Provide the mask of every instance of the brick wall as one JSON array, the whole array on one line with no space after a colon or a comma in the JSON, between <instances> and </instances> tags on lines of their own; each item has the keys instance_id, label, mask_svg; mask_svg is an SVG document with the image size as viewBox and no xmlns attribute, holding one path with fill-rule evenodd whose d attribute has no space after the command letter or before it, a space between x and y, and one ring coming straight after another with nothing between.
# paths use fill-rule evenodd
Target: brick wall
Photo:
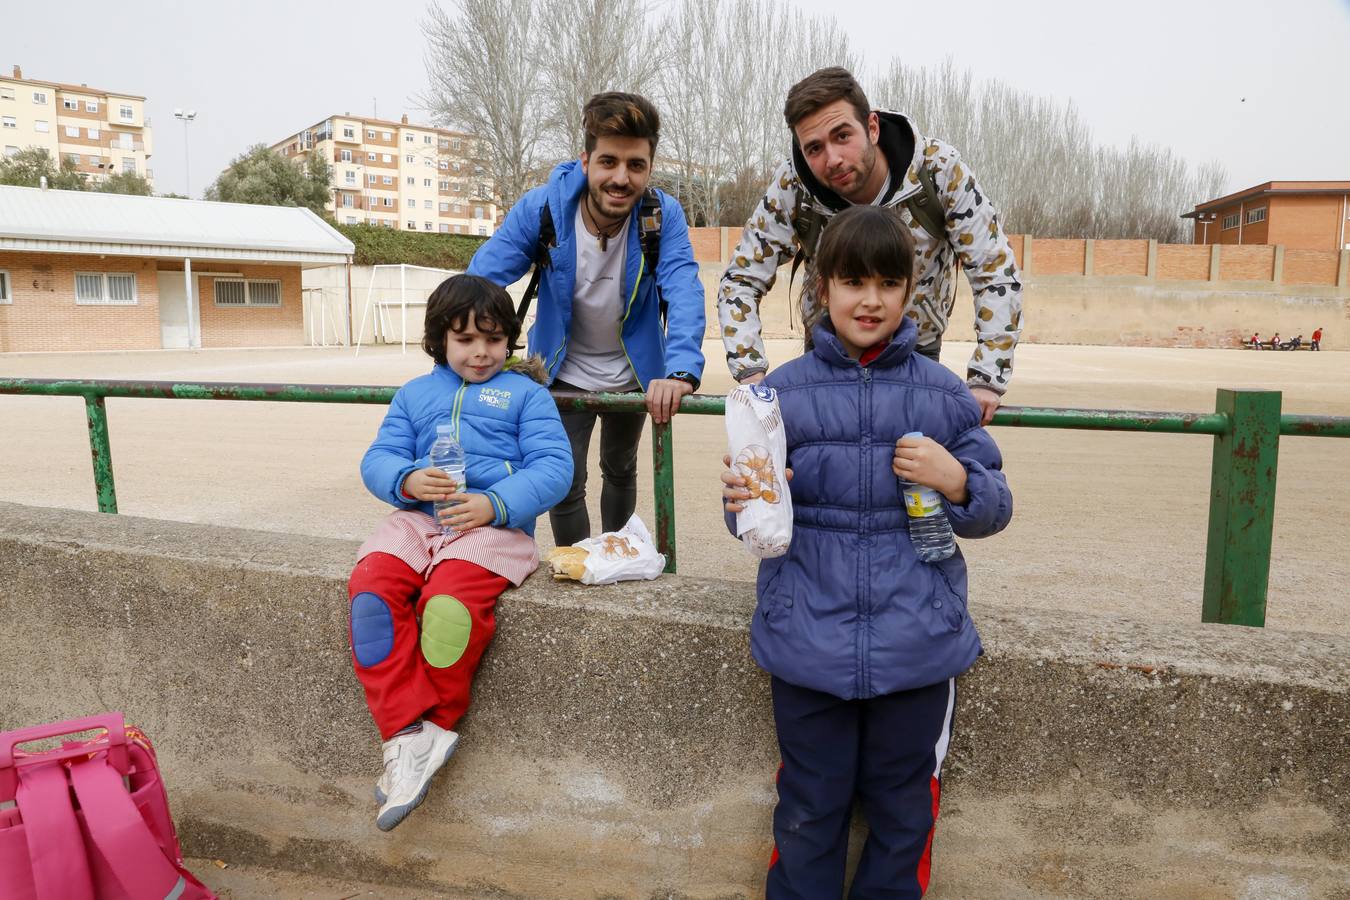
<instances>
[{"instance_id":1,"label":"brick wall","mask_svg":"<svg viewBox=\"0 0 1350 900\"><path fill-rule=\"evenodd\" d=\"M1295 284L1334 285L1337 279L1338 269L1338 253L1312 250L1286 249L1284 256L1282 284Z\"/></svg>"},{"instance_id":2,"label":"brick wall","mask_svg":"<svg viewBox=\"0 0 1350 900\"><path fill-rule=\"evenodd\" d=\"M1340 248L1338 242L1341 238L1340 218L1343 199L1339 196L1287 196L1270 198L1271 233L1270 242L1305 249L1335 250ZM1345 241L1350 242L1350 223L1347 224Z\"/></svg>"},{"instance_id":3,"label":"brick wall","mask_svg":"<svg viewBox=\"0 0 1350 900\"><path fill-rule=\"evenodd\" d=\"M1268 281L1272 280L1275 247L1269 245L1239 246L1234 245L1222 247L1219 269L1219 280L1256 281Z\"/></svg>"},{"instance_id":4,"label":"brick wall","mask_svg":"<svg viewBox=\"0 0 1350 900\"><path fill-rule=\"evenodd\" d=\"M156 269L153 259L11 252L0 251L0 270L9 273L12 301L0 306L0 352L152 349L161 346ZM76 305L75 298L75 273L134 273L137 303L129 306Z\"/></svg>"},{"instance_id":5,"label":"brick wall","mask_svg":"<svg viewBox=\"0 0 1350 900\"><path fill-rule=\"evenodd\" d=\"M241 272L246 278L281 281L281 307L219 307L215 305L215 277L207 276L197 278L201 319L201 344L203 348L279 346L297 346L305 343L300 270L298 266L239 266L231 264L228 270Z\"/></svg>"},{"instance_id":6,"label":"brick wall","mask_svg":"<svg viewBox=\"0 0 1350 900\"><path fill-rule=\"evenodd\" d=\"M1033 238L1032 261L1032 268L1035 273L1042 275L1080 275L1084 274L1085 254L1085 241L1080 239L1043 239Z\"/></svg>"},{"instance_id":7,"label":"brick wall","mask_svg":"<svg viewBox=\"0 0 1350 900\"><path fill-rule=\"evenodd\" d=\"M1147 276L1148 240L1094 240L1094 252L1093 275ZM1033 242L1033 248L1039 247L1039 242Z\"/></svg>"},{"instance_id":8,"label":"brick wall","mask_svg":"<svg viewBox=\"0 0 1350 900\"><path fill-rule=\"evenodd\" d=\"M1178 245L1160 244L1157 249L1157 262L1156 277L1161 280L1209 280L1211 250L1208 245Z\"/></svg>"}]
</instances>

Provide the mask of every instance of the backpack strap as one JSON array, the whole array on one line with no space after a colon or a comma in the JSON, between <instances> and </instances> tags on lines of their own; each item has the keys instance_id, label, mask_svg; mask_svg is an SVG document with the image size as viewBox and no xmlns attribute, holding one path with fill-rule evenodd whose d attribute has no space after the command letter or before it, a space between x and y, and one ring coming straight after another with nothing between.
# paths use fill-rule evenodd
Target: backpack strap
<instances>
[{"instance_id":1,"label":"backpack strap","mask_svg":"<svg viewBox=\"0 0 1350 900\"><path fill-rule=\"evenodd\" d=\"M656 285L660 317L663 327L667 317L667 304L659 285L656 281L656 272L659 261L662 220L662 210L660 198L654 189L650 188L644 192L639 208L639 237L645 268Z\"/></svg>"},{"instance_id":2,"label":"backpack strap","mask_svg":"<svg viewBox=\"0 0 1350 900\"><path fill-rule=\"evenodd\" d=\"M928 234L941 244L948 241L946 226L946 214L932 173L927 166L921 163L917 170L921 191L907 199L904 204L912 216Z\"/></svg>"},{"instance_id":3,"label":"backpack strap","mask_svg":"<svg viewBox=\"0 0 1350 900\"><path fill-rule=\"evenodd\" d=\"M535 250L534 269L529 283L516 312L517 321L522 324L536 295L543 270L551 266L550 249L557 245L556 232L550 206L546 199L540 213L540 225ZM513 355L518 348L518 339L508 347L508 356Z\"/></svg>"},{"instance_id":4,"label":"backpack strap","mask_svg":"<svg viewBox=\"0 0 1350 900\"><path fill-rule=\"evenodd\" d=\"M59 761L27 767L18 773L16 799L23 821L34 896L41 898L68 898L72 900L93 900L95 893L85 847L73 805L65 767ZM15 873L5 873L18 877L21 887L24 879Z\"/></svg>"}]
</instances>

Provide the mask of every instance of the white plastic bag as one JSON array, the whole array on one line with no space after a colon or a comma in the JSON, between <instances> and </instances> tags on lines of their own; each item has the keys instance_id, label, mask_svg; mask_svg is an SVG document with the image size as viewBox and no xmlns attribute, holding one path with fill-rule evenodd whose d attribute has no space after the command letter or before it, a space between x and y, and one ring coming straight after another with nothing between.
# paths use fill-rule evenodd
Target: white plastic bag
<instances>
[{"instance_id":1,"label":"white plastic bag","mask_svg":"<svg viewBox=\"0 0 1350 900\"><path fill-rule=\"evenodd\" d=\"M556 579L576 580L588 585L612 583L629 580L651 580L663 573L666 563L666 557L657 551L652 537L638 516L634 514L620 531L607 533L580 541L568 548L559 548L548 556ZM576 550L585 550L584 561L579 559ZM577 566L577 562L583 562L583 566Z\"/></svg>"},{"instance_id":2,"label":"white plastic bag","mask_svg":"<svg viewBox=\"0 0 1350 900\"><path fill-rule=\"evenodd\" d=\"M744 509L736 515L736 532L753 556L764 559L781 556L786 553L791 539L793 514L790 494L786 481L786 436L775 390L759 385L741 385L727 395L725 419L733 471L745 478L752 497L743 503Z\"/></svg>"}]
</instances>

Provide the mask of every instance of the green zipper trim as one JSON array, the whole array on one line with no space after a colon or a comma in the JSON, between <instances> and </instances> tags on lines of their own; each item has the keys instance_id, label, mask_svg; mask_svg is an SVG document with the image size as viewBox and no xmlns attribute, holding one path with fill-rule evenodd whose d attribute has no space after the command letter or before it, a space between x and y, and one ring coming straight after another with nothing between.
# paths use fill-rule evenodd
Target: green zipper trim
<instances>
[{"instance_id":1,"label":"green zipper trim","mask_svg":"<svg viewBox=\"0 0 1350 900\"><path fill-rule=\"evenodd\" d=\"M627 320L640 285L641 279L645 269L645 255L640 257L639 271L619 329L619 342L636 380L638 380L640 388L645 392L646 388L642 381L640 376L628 353L623 337L623 325Z\"/></svg>"},{"instance_id":2,"label":"green zipper trim","mask_svg":"<svg viewBox=\"0 0 1350 900\"><path fill-rule=\"evenodd\" d=\"M504 461L503 461L509 476L510 475L515 474L509 461Z\"/></svg>"},{"instance_id":3,"label":"green zipper trim","mask_svg":"<svg viewBox=\"0 0 1350 900\"><path fill-rule=\"evenodd\" d=\"M498 495L488 490L486 494L493 503L495 511L497 509L497 517L504 526L507 519L506 509L503 502Z\"/></svg>"},{"instance_id":4,"label":"green zipper trim","mask_svg":"<svg viewBox=\"0 0 1350 900\"><path fill-rule=\"evenodd\" d=\"M454 427L455 440L459 441L460 437L460 417L462 410L462 405L463 397L469 383L464 381L456 393L452 406L452 423Z\"/></svg>"}]
</instances>

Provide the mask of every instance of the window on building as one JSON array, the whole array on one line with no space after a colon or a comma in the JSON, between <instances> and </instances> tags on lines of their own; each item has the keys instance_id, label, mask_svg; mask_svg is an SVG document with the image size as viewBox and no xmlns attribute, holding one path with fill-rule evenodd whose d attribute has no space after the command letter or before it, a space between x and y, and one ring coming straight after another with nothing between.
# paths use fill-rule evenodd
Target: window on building
<instances>
[{"instance_id":1,"label":"window on building","mask_svg":"<svg viewBox=\"0 0 1350 900\"><path fill-rule=\"evenodd\" d=\"M353 157L351 150L347 149L340 150L340 161L347 162L351 162Z\"/></svg>"},{"instance_id":2,"label":"window on building","mask_svg":"<svg viewBox=\"0 0 1350 900\"><path fill-rule=\"evenodd\" d=\"M373 174L368 174L368 184L373 185L377 183L377 176Z\"/></svg>"},{"instance_id":3,"label":"window on building","mask_svg":"<svg viewBox=\"0 0 1350 900\"><path fill-rule=\"evenodd\" d=\"M377 154L373 152L367 152L367 161L374 162L377 158Z\"/></svg>"},{"instance_id":4,"label":"window on building","mask_svg":"<svg viewBox=\"0 0 1350 900\"><path fill-rule=\"evenodd\" d=\"M133 137L130 133L122 132L118 134L118 142L117 146L120 148L129 150L134 149L134 141Z\"/></svg>"},{"instance_id":5,"label":"window on building","mask_svg":"<svg viewBox=\"0 0 1350 900\"><path fill-rule=\"evenodd\" d=\"M433 201L428 199L424 201L424 208L429 209L433 208Z\"/></svg>"},{"instance_id":6,"label":"window on building","mask_svg":"<svg viewBox=\"0 0 1350 900\"><path fill-rule=\"evenodd\" d=\"M449 233L450 227L448 223L440 223L439 228L439 233Z\"/></svg>"},{"instance_id":7,"label":"window on building","mask_svg":"<svg viewBox=\"0 0 1350 900\"><path fill-rule=\"evenodd\" d=\"M417 230L415 221L410 220L406 222L407 230L413 231Z\"/></svg>"},{"instance_id":8,"label":"window on building","mask_svg":"<svg viewBox=\"0 0 1350 900\"><path fill-rule=\"evenodd\" d=\"M215 278L214 283L214 306L219 307L269 307L276 308L281 306L280 280L245 279L239 278Z\"/></svg>"},{"instance_id":9,"label":"window on building","mask_svg":"<svg viewBox=\"0 0 1350 900\"><path fill-rule=\"evenodd\" d=\"M431 222L424 222L424 231L434 231L434 224Z\"/></svg>"},{"instance_id":10,"label":"window on building","mask_svg":"<svg viewBox=\"0 0 1350 900\"><path fill-rule=\"evenodd\" d=\"M80 134L80 130L78 126L68 126L70 125L64 127L64 132L66 137L79 138Z\"/></svg>"},{"instance_id":11,"label":"window on building","mask_svg":"<svg viewBox=\"0 0 1350 900\"><path fill-rule=\"evenodd\" d=\"M416 209L416 200L409 197L406 201L406 206L411 209Z\"/></svg>"},{"instance_id":12,"label":"window on building","mask_svg":"<svg viewBox=\"0 0 1350 900\"><path fill-rule=\"evenodd\" d=\"M430 135L424 135L424 144L428 145L432 144L433 140Z\"/></svg>"},{"instance_id":13,"label":"window on building","mask_svg":"<svg viewBox=\"0 0 1350 900\"><path fill-rule=\"evenodd\" d=\"M395 205L394 198L388 197L383 197L382 200L382 205L386 207L392 207Z\"/></svg>"},{"instance_id":14,"label":"window on building","mask_svg":"<svg viewBox=\"0 0 1350 900\"><path fill-rule=\"evenodd\" d=\"M387 176L382 176L382 183L386 185L393 185L393 176Z\"/></svg>"},{"instance_id":15,"label":"window on building","mask_svg":"<svg viewBox=\"0 0 1350 900\"><path fill-rule=\"evenodd\" d=\"M455 233L459 234L463 232L463 226L457 223L454 227Z\"/></svg>"},{"instance_id":16,"label":"window on building","mask_svg":"<svg viewBox=\"0 0 1350 900\"><path fill-rule=\"evenodd\" d=\"M485 218L485 210L481 207L474 207L473 212L473 219L481 219Z\"/></svg>"},{"instance_id":17,"label":"window on building","mask_svg":"<svg viewBox=\"0 0 1350 900\"><path fill-rule=\"evenodd\" d=\"M423 179L423 186L429 188L432 186L432 179L428 178Z\"/></svg>"},{"instance_id":18,"label":"window on building","mask_svg":"<svg viewBox=\"0 0 1350 900\"><path fill-rule=\"evenodd\" d=\"M137 301L135 275L128 273L75 273L76 305L136 305Z\"/></svg>"},{"instance_id":19,"label":"window on building","mask_svg":"<svg viewBox=\"0 0 1350 900\"><path fill-rule=\"evenodd\" d=\"M453 182L453 188L454 192L458 193L462 193L463 189L462 183L458 182Z\"/></svg>"},{"instance_id":20,"label":"window on building","mask_svg":"<svg viewBox=\"0 0 1350 900\"><path fill-rule=\"evenodd\" d=\"M408 154L404 156L407 163L413 163L415 160L413 154Z\"/></svg>"},{"instance_id":21,"label":"window on building","mask_svg":"<svg viewBox=\"0 0 1350 900\"><path fill-rule=\"evenodd\" d=\"M10 278L8 272L0 270L0 304L8 304L12 303L12 297L10 285Z\"/></svg>"},{"instance_id":22,"label":"window on building","mask_svg":"<svg viewBox=\"0 0 1350 900\"><path fill-rule=\"evenodd\" d=\"M121 164L122 172L125 173L136 174L136 162L134 158L122 158Z\"/></svg>"},{"instance_id":23,"label":"window on building","mask_svg":"<svg viewBox=\"0 0 1350 900\"><path fill-rule=\"evenodd\" d=\"M481 236L487 236L487 230L486 226L480 226L477 230L477 234Z\"/></svg>"},{"instance_id":24,"label":"window on building","mask_svg":"<svg viewBox=\"0 0 1350 900\"><path fill-rule=\"evenodd\" d=\"M443 180L438 182L438 187L440 191L447 192L449 191L449 181Z\"/></svg>"},{"instance_id":25,"label":"window on building","mask_svg":"<svg viewBox=\"0 0 1350 900\"><path fill-rule=\"evenodd\" d=\"M366 133L367 139L372 139L370 140L376 139L378 133L374 130L367 130Z\"/></svg>"},{"instance_id":26,"label":"window on building","mask_svg":"<svg viewBox=\"0 0 1350 900\"><path fill-rule=\"evenodd\" d=\"M48 121L44 120L34 120L34 131L41 133L48 133L50 129Z\"/></svg>"},{"instance_id":27,"label":"window on building","mask_svg":"<svg viewBox=\"0 0 1350 900\"><path fill-rule=\"evenodd\" d=\"M32 95L34 104L43 105L47 103L48 96L46 92L38 91L34 91Z\"/></svg>"},{"instance_id":28,"label":"window on building","mask_svg":"<svg viewBox=\"0 0 1350 900\"><path fill-rule=\"evenodd\" d=\"M66 160L72 165L79 166L81 161L79 154L69 153L66 156Z\"/></svg>"},{"instance_id":29,"label":"window on building","mask_svg":"<svg viewBox=\"0 0 1350 900\"><path fill-rule=\"evenodd\" d=\"M350 225L354 225L358 224L358 219L354 216L348 216L346 219L346 223Z\"/></svg>"},{"instance_id":30,"label":"window on building","mask_svg":"<svg viewBox=\"0 0 1350 900\"><path fill-rule=\"evenodd\" d=\"M1221 223L1221 230L1225 230L1238 227L1239 221L1239 214L1235 213L1224 216Z\"/></svg>"},{"instance_id":31,"label":"window on building","mask_svg":"<svg viewBox=\"0 0 1350 900\"><path fill-rule=\"evenodd\" d=\"M86 130L88 138L92 140L99 140L101 132L99 128L95 127L88 127Z\"/></svg>"},{"instance_id":32,"label":"window on building","mask_svg":"<svg viewBox=\"0 0 1350 900\"><path fill-rule=\"evenodd\" d=\"M356 172L352 170L346 170L344 174L345 180L345 184L354 186L357 183Z\"/></svg>"},{"instance_id":33,"label":"window on building","mask_svg":"<svg viewBox=\"0 0 1350 900\"><path fill-rule=\"evenodd\" d=\"M415 136L411 133L405 133L405 142L412 143L415 141Z\"/></svg>"},{"instance_id":34,"label":"window on building","mask_svg":"<svg viewBox=\"0 0 1350 900\"><path fill-rule=\"evenodd\" d=\"M393 156L390 154L381 154L381 161L385 163L393 163Z\"/></svg>"},{"instance_id":35,"label":"window on building","mask_svg":"<svg viewBox=\"0 0 1350 900\"><path fill-rule=\"evenodd\" d=\"M1266 217L1266 207L1248 210L1246 214L1246 224L1253 224L1265 221Z\"/></svg>"},{"instance_id":36,"label":"window on building","mask_svg":"<svg viewBox=\"0 0 1350 900\"><path fill-rule=\"evenodd\" d=\"M350 194L342 194L342 204L344 208L352 208L354 205L354 197Z\"/></svg>"},{"instance_id":37,"label":"window on building","mask_svg":"<svg viewBox=\"0 0 1350 900\"><path fill-rule=\"evenodd\" d=\"M17 121L16 117L8 116L0 117L0 125L4 128L8 128L17 129Z\"/></svg>"},{"instance_id":38,"label":"window on building","mask_svg":"<svg viewBox=\"0 0 1350 900\"><path fill-rule=\"evenodd\" d=\"M452 168L454 172L459 172L461 168L460 162L452 162Z\"/></svg>"},{"instance_id":39,"label":"window on building","mask_svg":"<svg viewBox=\"0 0 1350 900\"><path fill-rule=\"evenodd\" d=\"M438 148L444 150L449 148L449 139L442 138L438 140Z\"/></svg>"},{"instance_id":40,"label":"window on building","mask_svg":"<svg viewBox=\"0 0 1350 900\"><path fill-rule=\"evenodd\" d=\"M121 104L119 110L119 116L122 121L130 121L134 119L134 111L132 106L128 104Z\"/></svg>"},{"instance_id":41,"label":"window on building","mask_svg":"<svg viewBox=\"0 0 1350 900\"><path fill-rule=\"evenodd\" d=\"M386 130L381 132L381 136L383 140L388 141L392 140L392 133Z\"/></svg>"},{"instance_id":42,"label":"window on building","mask_svg":"<svg viewBox=\"0 0 1350 900\"><path fill-rule=\"evenodd\" d=\"M79 107L78 101L67 98L66 97L63 101L63 108L67 110L78 111Z\"/></svg>"},{"instance_id":43,"label":"window on building","mask_svg":"<svg viewBox=\"0 0 1350 900\"><path fill-rule=\"evenodd\" d=\"M97 101L87 101L85 103L85 111L89 113L97 113L99 110L99 105Z\"/></svg>"},{"instance_id":44,"label":"window on building","mask_svg":"<svg viewBox=\"0 0 1350 900\"><path fill-rule=\"evenodd\" d=\"M463 210L463 206L459 203L455 203L453 206L453 212L456 214L462 214Z\"/></svg>"},{"instance_id":45,"label":"window on building","mask_svg":"<svg viewBox=\"0 0 1350 900\"><path fill-rule=\"evenodd\" d=\"M11 157L18 154L20 149L18 146L12 145L6 145L4 148L4 155L7 157Z\"/></svg>"},{"instance_id":46,"label":"window on building","mask_svg":"<svg viewBox=\"0 0 1350 900\"><path fill-rule=\"evenodd\" d=\"M439 212L446 213L450 212L450 204L447 202L439 202Z\"/></svg>"},{"instance_id":47,"label":"window on building","mask_svg":"<svg viewBox=\"0 0 1350 900\"><path fill-rule=\"evenodd\" d=\"M446 170L449 168L449 164L448 160L442 159L438 161L438 168L442 170Z\"/></svg>"},{"instance_id":48,"label":"window on building","mask_svg":"<svg viewBox=\"0 0 1350 900\"><path fill-rule=\"evenodd\" d=\"M416 182L415 177L407 177L406 180L407 185L411 186L415 186Z\"/></svg>"},{"instance_id":49,"label":"window on building","mask_svg":"<svg viewBox=\"0 0 1350 900\"><path fill-rule=\"evenodd\" d=\"M15 96L14 90L12 87L0 86L0 101L15 101Z\"/></svg>"},{"instance_id":50,"label":"window on building","mask_svg":"<svg viewBox=\"0 0 1350 900\"><path fill-rule=\"evenodd\" d=\"M461 139L453 139L451 143L452 145L451 149L456 152L459 152L461 149Z\"/></svg>"},{"instance_id":51,"label":"window on building","mask_svg":"<svg viewBox=\"0 0 1350 900\"><path fill-rule=\"evenodd\" d=\"M343 135L344 139L355 140L354 128L349 126L343 126Z\"/></svg>"}]
</instances>

